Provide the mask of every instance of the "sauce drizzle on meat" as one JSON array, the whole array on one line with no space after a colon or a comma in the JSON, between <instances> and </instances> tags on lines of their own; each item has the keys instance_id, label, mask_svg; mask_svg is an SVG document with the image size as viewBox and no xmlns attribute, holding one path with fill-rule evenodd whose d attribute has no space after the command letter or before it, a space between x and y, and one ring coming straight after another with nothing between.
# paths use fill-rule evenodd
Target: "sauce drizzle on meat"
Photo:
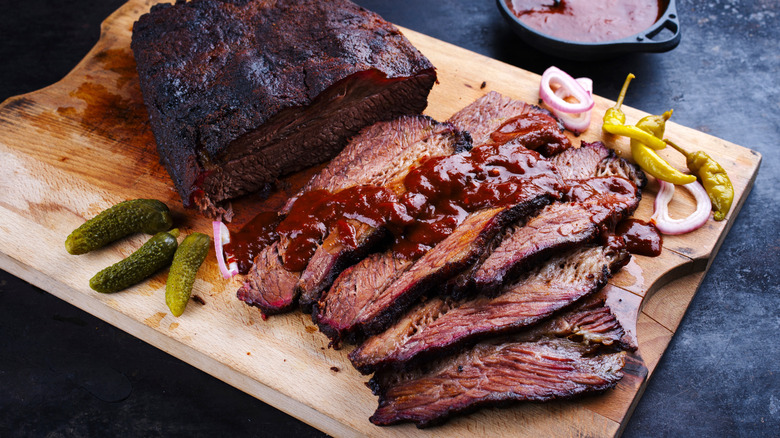
<instances>
[{"instance_id":1,"label":"sauce drizzle on meat","mask_svg":"<svg viewBox=\"0 0 780 438\"><path fill-rule=\"evenodd\" d=\"M539 132L546 129L557 130L557 122L551 117L538 117L531 112L526 123L514 117L506 126L511 126L496 143L485 144L465 153L426 159L408 173L403 182L404 189L400 197L390 188L366 185L347 188L336 193L320 190L306 192L294 203L290 212L276 227L276 234L286 238L288 243L282 262L287 271L300 271L305 269L319 242L335 227L339 230L340 243L348 247L356 247L354 227L349 220L362 222L376 228L384 227L395 236L393 251L405 259L416 259L449 235L471 212L486 208L510 205L522 198L537 185L544 186L551 184L550 172L553 167L537 153L510 140L529 132ZM229 252L234 247L240 272L247 273L257 252L278 237L268 228L275 225L267 219L260 219L250 228L245 227L231 239L232 245L225 249Z\"/></svg>"},{"instance_id":2,"label":"sauce drizzle on meat","mask_svg":"<svg viewBox=\"0 0 780 438\"><path fill-rule=\"evenodd\" d=\"M325 238L329 229L336 227L339 231L340 240L342 244L353 248L357 246L355 239L355 229L348 219L357 220L375 227L387 226L391 229L401 227L412 220L393 192L387 188L367 185L347 188L336 193L320 190L311 191L304 194L296 201L287 217L277 226L277 234L288 238L289 244L283 258L283 266L290 271L303 271L316 250L318 242Z\"/></svg>"},{"instance_id":3,"label":"sauce drizzle on meat","mask_svg":"<svg viewBox=\"0 0 780 438\"><path fill-rule=\"evenodd\" d=\"M401 201L416 218L397 239L393 248L396 253L408 259L416 259L452 233L456 227L462 223L469 213L487 208L512 205L525 198L534 186L543 186L551 184L550 171L552 167L535 152L516 145L490 143L474 148L468 153L430 159L411 171L404 180L407 191Z\"/></svg>"},{"instance_id":4,"label":"sauce drizzle on meat","mask_svg":"<svg viewBox=\"0 0 780 438\"><path fill-rule=\"evenodd\" d=\"M230 243L223 246L225 253L233 255L237 261L239 272L244 275L248 274L255 256L265 247L279 238L275 230L281 219L276 212L266 211L258 214L249 222L242 227L239 231L232 234Z\"/></svg>"},{"instance_id":5,"label":"sauce drizzle on meat","mask_svg":"<svg viewBox=\"0 0 780 438\"><path fill-rule=\"evenodd\" d=\"M627 249L633 254L655 257L661 254L663 241L661 234L653 224L636 219L627 219L618 224L616 230L616 234L622 236L626 243Z\"/></svg>"}]
</instances>

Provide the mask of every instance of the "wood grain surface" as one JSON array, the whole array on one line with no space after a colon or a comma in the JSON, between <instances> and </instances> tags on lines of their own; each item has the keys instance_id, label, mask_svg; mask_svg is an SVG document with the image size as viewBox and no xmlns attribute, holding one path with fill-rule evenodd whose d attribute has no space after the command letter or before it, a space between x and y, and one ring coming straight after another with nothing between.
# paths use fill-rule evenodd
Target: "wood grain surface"
<instances>
[{"instance_id":1,"label":"wood grain surface","mask_svg":"<svg viewBox=\"0 0 780 438\"><path fill-rule=\"evenodd\" d=\"M104 21L100 41L67 77L48 88L6 100L0 107L0 262L1 268L332 435L354 436L617 436L625 423L668 344L755 179L761 157L756 152L670 122L666 135L691 149L705 150L727 169L736 191L734 206L724 222L709 221L703 228L684 236L664 236L664 253L656 258L638 256L611 280L604 293L626 327L638 339L639 349L626 366L626 377L610 392L585 399L541 404L524 403L503 409L484 409L436 428L420 431L409 425L379 428L368 422L377 400L363 384L367 379L352 368L346 356L350 349L335 351L327 348L327 338L316 330L309 317L297 312L263 321L259 312L234 298L241 280L222 280L212 251L201 269L193 291L205 304L191 302L182 318L172 317L164 303L165 272L120 294L102 295L89 290L88 280L97 271L124 258L140 246L148 237L138 235L84 256L68 256L62 243L70 231L108 206L127 199L145 197L161 199L173 209L176 225L186 233L193 231L210 233L210 221L184 209L168 176L158 160L129 45L133 22L155 2L132 0ZM491 89L527 102L537 102L539 76L405 29L404 34L436 65L440 81L432 91L426 113L441 121ZM234 230L258 211L277 208L316 171L316 167L285 179L284 188L265 200L251 195L237 202ZM613 101L596 97L592 128L579 138L586 141L601 140L628 157L627 140L601 136L600 118ZM671 204L672 215L679 216L693 211L692 196L680 188ZM649 219L657 184L651 180L635 217ZM669 150L660 154L684 170L683 157ZM633 123L646 113L624 106L628 121Z\"/></svg>"}]
</instances>

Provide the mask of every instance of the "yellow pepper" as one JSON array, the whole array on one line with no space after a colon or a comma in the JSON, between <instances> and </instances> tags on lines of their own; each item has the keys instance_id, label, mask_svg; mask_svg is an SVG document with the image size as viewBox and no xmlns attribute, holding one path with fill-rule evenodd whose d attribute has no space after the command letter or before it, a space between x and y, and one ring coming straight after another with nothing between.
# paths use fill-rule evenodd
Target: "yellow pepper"
<instances>
[{"instance_id":1,"label":"yellow pepper","mask_svg":"<svg viewBox=\"0 0 780 438\"><path fill-rule=\"evenodd\" d=\"M730 209L733 201L734 193L733 186L725 170L722 166L710 157L709 155L702 151L690 153L669 140L666 140L667 143L686 157L687 165L690 171L698 175L711 201L714 213L713 216L716 221L723 220Z\"/></svg>"},{"instance_id":2,"label":"yellow pepper","mask_svg":"<svg viewBox=\"0 0 780 438\"><path fill-rule=\"evenodd\" d=\"M642 129L640 129L636 126L629 125L625 125L626 116L621 109L629 83L636 76L631 73L629 73L625 81L615 106L607 110L603 118L603 130L611 134L624 136L638 140L655 150L660 150L665 148L666 144L660 137L656 137Z\"/></svg>"},{"instance_id":3,"label":"yellow pepper","mask_svg":"<svg viewBox=\"0 0 780 438\"><path fill-rule=\"evenodd\" d=\"M635 76L630 72L625 81L615 106L606 111L603 120L603 130L614 135L621 135L631 138L631 149L634 160L644 171L658 179L679 185L683 185L696 181L696 177L682 173L661 158L654 150L660 150L666 148L666 143L663 139L665 124L672 114L672 110L665 112L662 116L650 115L640 119L636 126L624 124L626 117L621 108L629 83Z\"/></svg>"},{"instance_id":4,"label":"yellow pepper","mask_svg":"<svg viewBox=\"0 0 780 438\"><path fill-rule=\"evenodd\" d=\"M657 178L674 184L681 185L687 184L696 181L696 176L682 173L670 165L645 144L637 139L632 138L631 143L632 156L638 165L649 174ZM636 127L656 139L663 142L662 138L665 130L665 122L671 117L672 109L659 116L655 115L649 115L639 120Z\"/></svg>"},{"instance_id":5,"label":"yellow pepper","mask_svg":"<svg viewBox=\"0 0 780 438\"><path fill-rule=\"evenodd\" d=\"M626 117L621 109L623 101L625 97L629 83L636 76L632 73L629 73L624 83L616 103L614 107L608 109L605 113L603 120L604 126L611 125L624 125Z\"/></svg>"},{"instance_id":6,"label":"yellow pepper","mask_svg":"<svg viewBox=\"0 0 780 438\"><path fill-rule=\"evenodd\" d=\"M639 129L635 126L629 125L611 125L603 124L603 129L611 134L625 136L632 139L632 143L635 141L641 141L645 146L656 150L660 150L666 147L666 143L661 139L650 134L643 130Z\"/></svg>"}]
</instances>

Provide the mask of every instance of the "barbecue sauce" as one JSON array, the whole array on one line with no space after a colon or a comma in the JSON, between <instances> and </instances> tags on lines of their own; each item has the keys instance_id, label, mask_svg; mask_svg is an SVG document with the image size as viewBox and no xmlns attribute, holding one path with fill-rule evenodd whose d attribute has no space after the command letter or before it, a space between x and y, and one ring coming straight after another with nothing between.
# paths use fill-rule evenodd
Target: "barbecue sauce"
<instances>
[{"instance_id":1,"label":"barbecue sauce","mask_svg":"<svg viewBox=\"0 0 780 438\"><path fill-rule=\"evenodd\" d=\"M244 275L248 273L255 257L266 246L278 239L276 228L282 219L274 212L261 212L245 225L237 233L232 233L230 242L223 247L226 254L229 254L236 258L239 272Z\"/></svg>"},{"instance_id":2,"label":"barbecue sauce","mask_svg":"<svg viewBox=\"0 0 780 438\"><path fill-rule=\"evenodd\" d=\"M415 218L396 239L393 249L396 254L408 259L417 259L439 242L451 234L458 225L472 212L487 208L509 206L527 198L530 192L542 187L552 195L560 189L552 165L537 154L519 145L490 143L474 148L468 153L429 159L410 171L403 182L407 191L402 198L403 203Z\"/></svg>"},{"instance_id":3,"label":"barbecue sauce","mask_svg":"<svg viewBox=\"0 0 780 438\"><path fill-rule=\"evenodd\" d=\"M625 241L628 250L633 254L655 257L661 254L663 241L661 235L658 230L652 223L648 223L637 219L627 219L618 224L616 230L616 234L622 236Z\"/></svg>"},{"instance_id":4,"label":"barbecue sauce","mask_svg":"<svg viewBox=\"0 0 780 438\"><path fill-rule=\"evenodd\" d=\"M666 0L561 0L557 2L550 0L505 0L513 14L528 26L550 36L566 40L584 42L601 42L617 40L639 33L649 28L658 20L665 9Z\"/></svg>"},{"instance_id":5,"label":"barbecue sauce","mask_svg":"<svg viewBox=\"0 0 780 438\"><path fill-rule=\"evenodd\" d=\"M571 146L570 140L563 134L564 130L562 124L550 114L541 111L521 115L508 119L495 131L489 136L493 144L504 144L511 141L518 142L529 149L536 150L547 156L551 156L561 152Z\"/></svg>"},{"instance_id":6,"label":"barbecue sauce","mask_svg":"<svg viewBox=\"0 0 780 438\"><path fill-rule=\"evenodd\" d=\"M630 202L635 196L636 190L634 183L622 177L608 176L594 177L570 185L565 195L569 201L589 204L589 209L592 213L591 220L594 224L603 224L604 228L613 229L622 217L614 217L620 203Z\"/></svg>"},{"instance_id":7,"label":"barbecue sauce","mask_svg":"<svg viewBox=\"0 0 780 438\"><path fill-rule=\"evenodd\" d=\"M314 254L318 245L327 235L329 229L338 228L340 243L353 248L357 246L355 230L348 220L356 220L376 228L384 226L392 230L401 228L413 220L399 201L397 195L388 188L366 185L352 187L333 193L323 190L316 190L304 193L294 204L290 212L277 228L277 233L286 238L289 242L283 257L283 266L290 271L301 271L306 268L309 260Z\"/></svg>"},{"instance_id":8,"label":"barbecue sauce","mask_svg":"<svg viewBox=\"0 0 780 438\"><path fill-rule=\"evenodd\" d=\"M285 246L282 264L288 271L302 271L330 230L337 230L339 243L349 248L355 248L358 244L354 222L363 223L375 228L384 227L394 235L393 251L401 257L412 260L418 258L454 231L471 212L487 208L509 206L528 198L529 193L542 191L556 198L563 187L553 165L538 154L517 143L486 143L466 153L424 159L408 173L403 182L404 192L400 197L389 188L365 185L348 188L336 193L319 190L304 193L294 204L288 215L277 226L269 217L257 219L257 224L244 226L231 240L232 246L226 248L226 254L232 253L239 261L239 272L248 272L254 258L261 249L276 238L283 238ZM552 118L538 118L532 113L520 117L529 117L528 123L514 117L503 139L508 141L524 132L557 124ZM257 239L254 232L262 236Z\"/></svg>"},{"instance_id":9,"label":"barbecue sauce","mask_svg":"<svg viewBox=\"0 0 780 438\"><path fill-rule=\"evenodd\" d=\"M518 136L533 135L540 136L543 127L551 121L555 124L557 123L548 115L540 113L531 113L531 114L512 117L505 122L495 131L489 136L494 143L502 144L512 140Z\"/></svg>"}]
</instances>

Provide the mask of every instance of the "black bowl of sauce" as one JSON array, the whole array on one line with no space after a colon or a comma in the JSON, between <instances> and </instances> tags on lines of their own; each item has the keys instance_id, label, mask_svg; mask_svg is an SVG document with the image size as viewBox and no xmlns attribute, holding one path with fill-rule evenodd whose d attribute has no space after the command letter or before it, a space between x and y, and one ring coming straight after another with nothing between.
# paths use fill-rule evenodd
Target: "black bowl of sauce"
<instances>
[{"instance_id":1,"label":"black bowl of sauce","mask_svg":"<svg viewBox=\"0 0 780 438\"><path fill-rule=\"evenodd\" d=\"M499 10L515 31L526 43L546 53L563 58L578 60L597 60L632 52L663 52L673 49L679 44L681 36L675 0L497 0Z\"/></svg>"}]
</instances>

